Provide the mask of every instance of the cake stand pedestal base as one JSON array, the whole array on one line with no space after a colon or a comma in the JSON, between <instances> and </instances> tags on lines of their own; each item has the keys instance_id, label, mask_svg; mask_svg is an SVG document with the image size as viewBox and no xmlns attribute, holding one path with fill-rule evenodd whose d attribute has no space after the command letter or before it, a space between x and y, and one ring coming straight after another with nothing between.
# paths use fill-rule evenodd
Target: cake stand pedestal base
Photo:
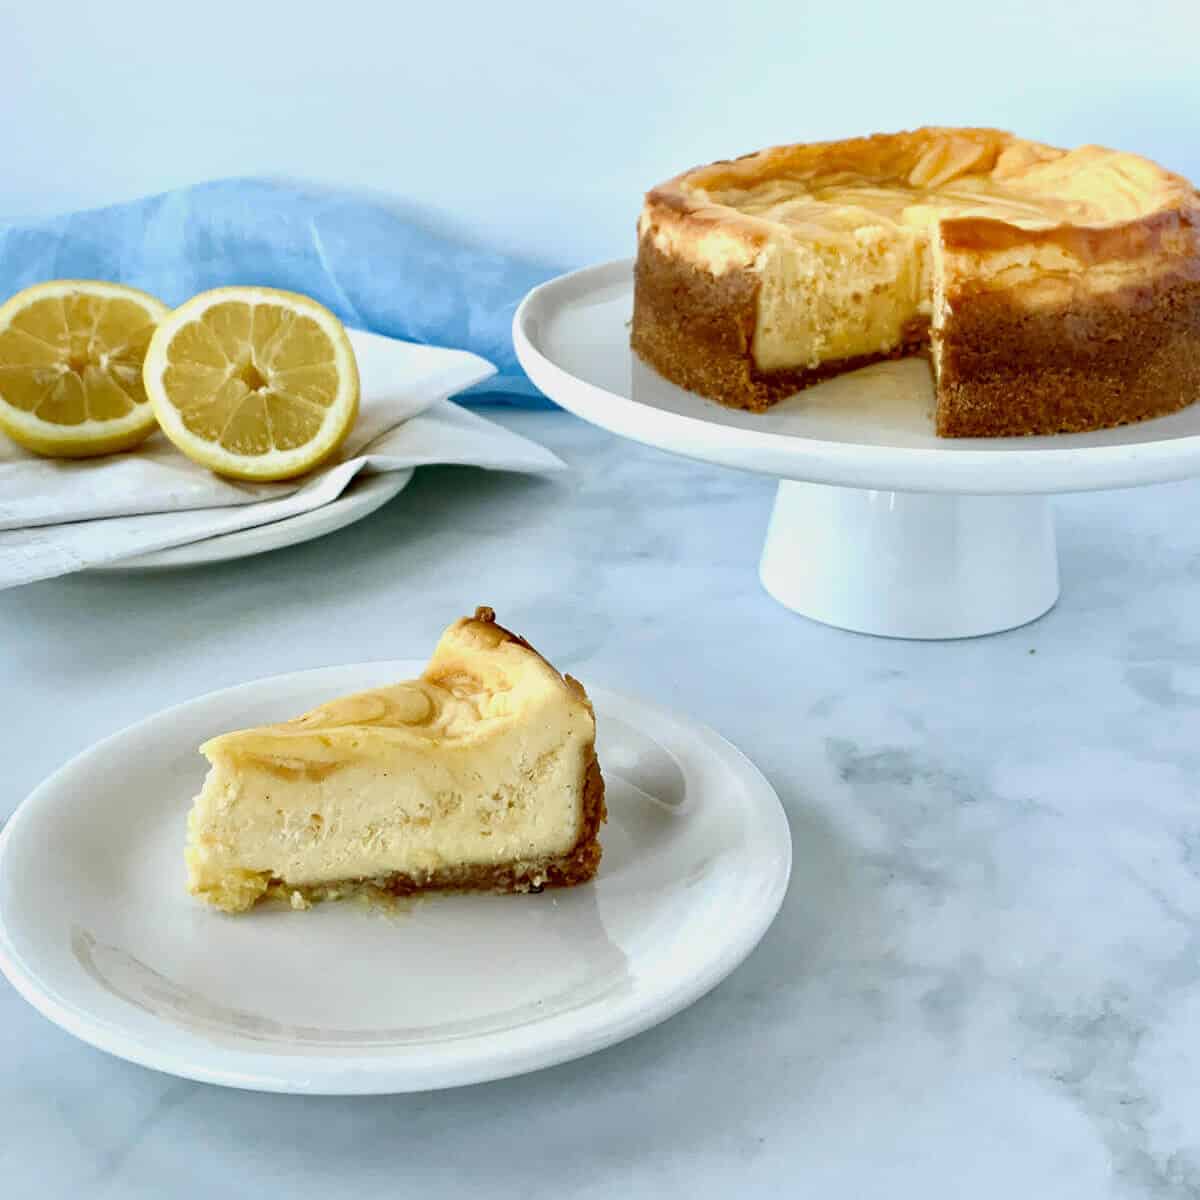
<instances>
[{"instance_id":1,"label":"cake stand pedestal base","mask_svg":"<svg viewBox=\"0 0 1200 1200\"><path fill-rule=\"evenodd\" d=\"M872 635L912 639L949 639L986 635L1023 625L1048 612L1060 595L1054 524L1049 499L1044 496L980 496L880 491L784 481L779 486L761 561L760 578L767 591L784 606L824 624Z\"/></svg>"}]
</instances>

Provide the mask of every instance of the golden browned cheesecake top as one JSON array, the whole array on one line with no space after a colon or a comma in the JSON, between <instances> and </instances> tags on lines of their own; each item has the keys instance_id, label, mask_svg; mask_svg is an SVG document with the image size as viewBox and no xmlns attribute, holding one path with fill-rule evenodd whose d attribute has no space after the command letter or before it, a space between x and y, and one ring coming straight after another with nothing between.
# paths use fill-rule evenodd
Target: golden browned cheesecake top
<instances>
[{"instance_id":1,"label":"golden browned cheesecake top","mask_svg":"<svg viewBox=\"0 0 1200 1200\"><path fill-rule=\"evenodd\" d=\"M664 225L674 227L673 241L705 242L708 257L741 259L774 236L793 234L826 240L861 238L863 229L920 229L940 222L960 243L975 238L984 246L1013 237L1038 240L1067 233L1094 250L1118 255L1129 238L1129 250L1144 254L1146 233L1185 232L1180 248L1194 247L1200 224L1200 196L1187 180L1137 155L1090 145L1067 151L990 129L929 128L843 141L777 147L687 171L648 193L641 230ZM717 227L743 244L743 252L710 236Z\"/></svg>"},{"instance_id":2,"label":"golden browned cheesecake top","mask_svg":"<svg viewBox=\"0 0 1200 1200\"><path fill-rule=\"evenodd\" d=\"M592 724L591 705L578 682L563 676L527 642L497 623L491 608L480 607L474 616L458 620L444 632L426 669L418 678L334 699L290 721L223 734L206 742L200 749L211 759L335 763L368 755L383 747L439 743L460 746L494 737L496 725L517 722L540 705L551 704Z\"/></svg>"}]
</instances>

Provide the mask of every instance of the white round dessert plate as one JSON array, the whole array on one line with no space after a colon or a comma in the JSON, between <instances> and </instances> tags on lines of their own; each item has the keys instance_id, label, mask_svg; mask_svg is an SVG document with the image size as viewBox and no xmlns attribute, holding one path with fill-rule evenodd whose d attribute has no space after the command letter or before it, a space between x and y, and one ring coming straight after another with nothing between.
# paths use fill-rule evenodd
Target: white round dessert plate
<instances>
[{"instance_id":1,"label":"white round dessert plate","mask_svg":"<svg viewBox=\"0 0 1200 1200\"><path fill-rule=\"evenodd\" d=\"M118 572L182 568L216 563L250 556L312 540L362 519L380 508L408 485L414 472L410 469L358 475L336 499L315 509L276 521L170 548L91 567L89 571Z\"/></svg>"},{"instance_id":2,"label":"white round dessert plate","mask_svg":"<svg viewBox=\"0 0 1200 1200\"><path fill-rule=\"evenodd\" d=\"M514 317L514 341L521 364L537 386L568 411L617 434L690 457L797 481L860 488L962 494L1031 494L1131 486L1184 478L1200 473L1200 404L1165 417L1112 430L1048 437L984 439L938 439L933 432L933 386L928 363L918 358L878 364L821 383L759 414L725 408L667 382L632 354L629 344L633 284L631 260L623 260L576 271L533 289Z\"/></svg>"},{"instance_id":3,"label":"white round dessert plate","mask_svg":"<svg viewBox=\"0 0 1200 1200\"><path fill-rule=\"evenodd\" d=\"M695 1001L737 967L764 934L782 903L790 871L791 835L777 796L755 767L715 732L644 702L599 690L592 691L609 809L600 874L592 884L529 896L447 895L383 906L348 900L301 911L266 905L238 917L223 916L185 893L182 855L187 812L205 773L198 743L221 731L290 717L332 697L419 674L423 662L390 662L337 667L266 679L198 698L116 734L72 760L26 799L0 835L0 967L24 998L67 1031L112 1054L178 1076L241 1088L316 1094L398 1093L447 1087L506 1077L582 1056L647 1029Z\"/></svg>"}]
</instances>

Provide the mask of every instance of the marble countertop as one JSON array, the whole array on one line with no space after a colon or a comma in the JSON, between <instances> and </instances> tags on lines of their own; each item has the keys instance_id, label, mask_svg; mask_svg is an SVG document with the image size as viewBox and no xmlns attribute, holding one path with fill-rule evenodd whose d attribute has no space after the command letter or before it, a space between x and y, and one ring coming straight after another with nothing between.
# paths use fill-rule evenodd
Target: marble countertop
<instances>
[{"instance_id":1,"label":"marble countertop","mask_svg":"<svg viewBox=\"0 0 1200 1200\"><path fill-rule=\"evenodd\" d=\"M561 453L574 471L547 481L451 468L424 469L398 500L347 531L252 560L178 573L65 578L0 594L0 818L53 769L100 737L179 700L258 676L376 657L423 657L448 618L485 602L574 675L686 709L736 742L776 785L791 820L796 866L779 920L741 970L687 1012L621 1046L521 1079L426 1095L354 1099L263 1096L180 1081L107 1057L54 1028L0 981L0 1192L6 1200L275 1194L291 1198L455 1193L496 1197L688 1196L1182 1198L1200 1197L1200 482L1058 501L1064 593L1058 608L1033 626L980 641L894 643L835 631L785 612L759 588L755 567L774 488L770 481L681 460L617 440L559 413L507 413L500 419Z\"/></svg>"}]
</instances>

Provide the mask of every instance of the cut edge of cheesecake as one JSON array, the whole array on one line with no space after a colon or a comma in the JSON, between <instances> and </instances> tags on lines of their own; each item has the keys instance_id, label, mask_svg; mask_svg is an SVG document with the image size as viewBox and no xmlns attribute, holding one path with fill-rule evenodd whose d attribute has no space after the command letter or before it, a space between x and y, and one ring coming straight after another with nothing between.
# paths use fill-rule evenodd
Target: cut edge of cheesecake
<instances>
[{"instance_id":1,"label":"cut edge of cheesecake","mask_svg":"<svg viewBox=\"0 0 1200 1200\"><path fill-rule=\"evenodd\" d=\"M442 891L521 893L582 884L594 878L601 859L600 828L607 818L604 781L595 749L595 711L581 682L559 671L525 639L498 624L492 609L482 606L446 629L419 679L334 700L281 725L252 728L214 737L200 747L212 766L188 817L188 891L227 913L244 912L265 897L289 900L294 909L356 893L402 897ZM328 789L339 769L381 738L398 738L412 746L405 727L420 728L445 719L445 710L495 710L502 740L506 708L523 688L533 699L558 689L579 761L567 769L578 798L578 812L571 841L546 853L519 853L491 861L457 861L431 850L418 869L359 870L322 878L302 878L281 867L301 841L319 842L340 826L345 837L360 840L377 829L358 830ZM252 796L269 827L254 835L260 844L252 851L241 850L233 815L264 770L279 783L274 799ZM475 831L480 837L505 836L502 796L514 794L507 780L489 797L490 781L479 779L479 816L495 827ZM483 743L473 716L443 753L460 757ZM422 830L432 829L442 810L435 794ZM288 811L288 785L303 792L303 801ZM459 794L451 816L470 808L471 797ZM360 867L366 861L357 840L352 852ZM278 801L274 824L269 807Z\"/></svg>"},{"instance_id":2,"label":"cut edge of cheesecake","mask_svg":"<svg viewBox=\"0 0 1200 1200\"><path fill-rule=\"evenodd\" d=\"M835 142L782 146L688 171L648 192L640 218L631 340L635 353L667 380L729 407L760 411L811 385L876 362L922 353L930 354L937 398L936 431L942 437L999 436L1079 431L1123 424L1174 411L1200 398L1200 195L1187 180L1135 155L1091 146L1068 152L991 129L930 128ZM879 238L853 221L819 236L816 258L794 257L806 236L787 224L788 180L838 179L846 172L933 189L994 170L1007 180L1026 172L1091 173L1101 194L1108 172L1135 197L1114 192L1113 220L1069 219L1059 212L1047 223L945 213ZM813 354L790 358L788 314L839 309L835 285L844 287L849 329L857 321L884 334L845 348L815 342ZM778 185L782 201L742 212L736 205L755 189ZM892 312L883 312L893 287L900 302ZM878 246L901 259L890 266Z\"/></svg>"}]
</instances>

